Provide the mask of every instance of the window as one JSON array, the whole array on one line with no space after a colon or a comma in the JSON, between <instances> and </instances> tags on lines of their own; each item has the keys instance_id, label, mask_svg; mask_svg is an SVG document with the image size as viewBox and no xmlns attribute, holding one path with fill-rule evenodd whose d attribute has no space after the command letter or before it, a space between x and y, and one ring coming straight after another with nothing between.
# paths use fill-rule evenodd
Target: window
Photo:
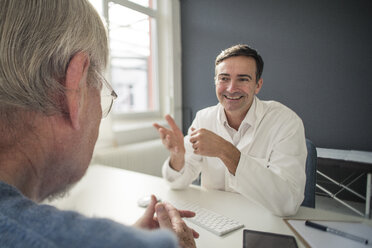
<instances>
[{"instance_id":1,"label":"window","mask_svg":"<svg viewBox=\"0 0 372 248\"><path fill-rule=\"evenodd\" d=\"M154 121L162 120L166 113L172 114L175 118L177 124L181 126L181 77L179 0L89 0L105 20L108 30L110 53L110 61L106 76L119 96L115 101L111 115L110 128L116 143L122 144L123 140L134 142L147 139L153 139L159 137L151 125ZM102 130L100 135L108 131ZM100 125L108 126L107 122Z\"/></svg>"},{"instance_id":2,"label":"window","mask_svg":"<svg viewBox=\"0 0 372 248\"><path fill-rule=\"evenodd\" d=\"M145 1L140 1L149 8L138 8L132 9L119 3L120 1L108 1L108 24L110 47L111 82L119 96L112 111L117 115L129 113L157 112L159 104L157 95L158 89L156 67L157 63L156 50L157 45L156 32L156 13L153 9L155 0L149 0Z\"/></svg>"}]
</instances>

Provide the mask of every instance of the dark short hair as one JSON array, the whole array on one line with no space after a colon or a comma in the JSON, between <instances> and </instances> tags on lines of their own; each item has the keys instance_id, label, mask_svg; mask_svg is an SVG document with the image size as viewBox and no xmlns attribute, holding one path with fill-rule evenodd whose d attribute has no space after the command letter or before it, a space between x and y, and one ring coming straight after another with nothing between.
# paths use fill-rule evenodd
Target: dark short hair
<instances>
[{"instance_id":1,"label":"dark short hair","mask_svg":"<svg viewBox=\"0 0 372 248\"><path fill-rule=\"evenodd\" d=\"M215 66L216 66L223 61L228 58L237 56L241 56L252 57L256 62L256 79L257 81L261 78L263 70L264 63L262 58L255 49L252 48L247 45L243 44L238 44L224 50L216 57Z\"/></svg>"}]
</instances>

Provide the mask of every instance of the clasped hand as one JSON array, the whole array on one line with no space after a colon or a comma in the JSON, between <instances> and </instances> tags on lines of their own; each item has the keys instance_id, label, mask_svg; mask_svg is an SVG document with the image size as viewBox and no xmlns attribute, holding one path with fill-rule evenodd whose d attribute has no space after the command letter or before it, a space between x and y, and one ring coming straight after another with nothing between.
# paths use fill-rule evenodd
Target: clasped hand
<instances>
[{"instance_id":1,"label":"clasped hand","mask_svg":"<svg viewBox=\"0 0 372 248\"><path fill-rule=\"evenodd\" d=\"M184 217L188 218L196 216L194 212L186 210L178 210L169 203L157 203L156 199L154 195L151 196L151 201L144 214L134 225L135 226L140 228L149 229L163 228L168 229L172 231L177 235L179 242L180 246L184 248L189 248L196 247L194 238L198 238L199 234L194 230L188 227L182 218Z\"/></svg>"},{"instance_id":2,"label":"clasped hand","mask_svg":"<svg viewBox=\"0 0 372 248\"><path fill-rule=\"evenodd\" d=\"M195 128L191 128L190 139L190 141L194 150L194 153L199 155L213 157L219 157L219 156L223 150L226 143L226 140L225 140L218 135L215 134L215 133L203 128L196 130Z\"/></svg>"}]
</instances>

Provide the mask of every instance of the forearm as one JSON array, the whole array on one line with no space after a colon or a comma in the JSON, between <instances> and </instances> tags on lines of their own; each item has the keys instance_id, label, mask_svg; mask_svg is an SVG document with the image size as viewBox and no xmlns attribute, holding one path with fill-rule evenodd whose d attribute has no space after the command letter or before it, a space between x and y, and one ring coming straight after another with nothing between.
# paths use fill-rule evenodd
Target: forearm
<instances>
[{"instance_id":1,"label":"forearm","mask_svg":"<svg viewBox=\"0 0 372 248\"><path fill-rule=\"evenodd\" d=\"M189 185L199 176L201 169L201 160L200 156L196 156L190 153L185 158L185 162L183 168L179 171L174 170L170 165L170 156L163 165L162 172L163 177L168 182L170 187L174 189L181 189L185 188Z\"/></svg>"},{"instance_id":2,"label":"forearm","mask_svg":"<svg viewBox=\"0 0 372 248\"><path fill-rule=\"evenodd\" d=\"M185 154L183 153L171 153L169 163L169 165L172 169L176 171L180 171L184 166L185 162Z\"/></svg>"},{"instance_id":3,"label":"forearm","mask_svg":"<svg viewBox=\"0 0 372 248\"><path fill-rule=\"evenodd\" d=\"M227 141L226 140L221 148L218 158L219 157L220 158L227 168L232 175L235 175L239 162L241 154L240 152L234 145Z\"/></svg>"}]
</instances>

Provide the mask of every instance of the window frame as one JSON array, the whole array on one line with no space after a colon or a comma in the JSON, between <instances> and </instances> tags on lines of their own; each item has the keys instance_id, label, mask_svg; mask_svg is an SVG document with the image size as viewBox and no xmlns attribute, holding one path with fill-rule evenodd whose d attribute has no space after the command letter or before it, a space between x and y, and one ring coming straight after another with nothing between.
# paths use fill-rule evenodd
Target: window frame
<instances>
[{"instance_id":1,"label":"window frame","mask_svg":"<svg viewBox=\"0 0 372 248\"><path fill-rule=\"evenodd\" d=\"M121 145L128 143L133 143L135 139L131 136L136 135L142 130L146 130L142 136L137 138L137 142L158 138L159 137L156 131L152 126L152 122L160 122L165 124L163 118L165 114L171 114L174 118L178 126L182 128L182 106L181 63L181 47L180 14L180 4L179 0L158 0L156 4L156 10L135 3L128 0L102 0L103 5L102 9L103 15L106 21L107 27L109 27L109 7L109 3L112 2L145 14L156 19L156 40L154 44L156 47L153 52L154 70L154 80L156 95L154 96L157 101L158 110L152 111L116 114L110 113L112 131L114 135L116 144ZM111 63L109 63L107 70L107 78L111 80ZM149 132L149 127L153 128L155 132Z\"/></svg>"},{"instance_id":2,"label":"window frame","mask_svg":"<svg viewBox=\"0 0 372 248\"><path fill-rule=\"evenodd\" d=\"M110 38L110 34L109 7L109 3L111 2L141 13L147 15L155 20L156 26L155 40L153 43L156 48L152 51L153 53L152 64L153 62L153 76L154 88L155 92L153 96L155 100L154 104L157 106L157 110L152 111L134 112L122 113L118 114L112 113L112 119L117 121L130 119L141 118L146 118L157 117L161 115L161 109L160 98L159 93L161 85L159 84L158 67L160 61L158 56L159 44L158 46L159 41L158 14L158 10L143 6L128 0L103 0L103 14L107 24L108 36ZM109 66L107 69L108 72L108 76L111 82L111 55L110 53Z\"/></svg>"}]
</instances>

